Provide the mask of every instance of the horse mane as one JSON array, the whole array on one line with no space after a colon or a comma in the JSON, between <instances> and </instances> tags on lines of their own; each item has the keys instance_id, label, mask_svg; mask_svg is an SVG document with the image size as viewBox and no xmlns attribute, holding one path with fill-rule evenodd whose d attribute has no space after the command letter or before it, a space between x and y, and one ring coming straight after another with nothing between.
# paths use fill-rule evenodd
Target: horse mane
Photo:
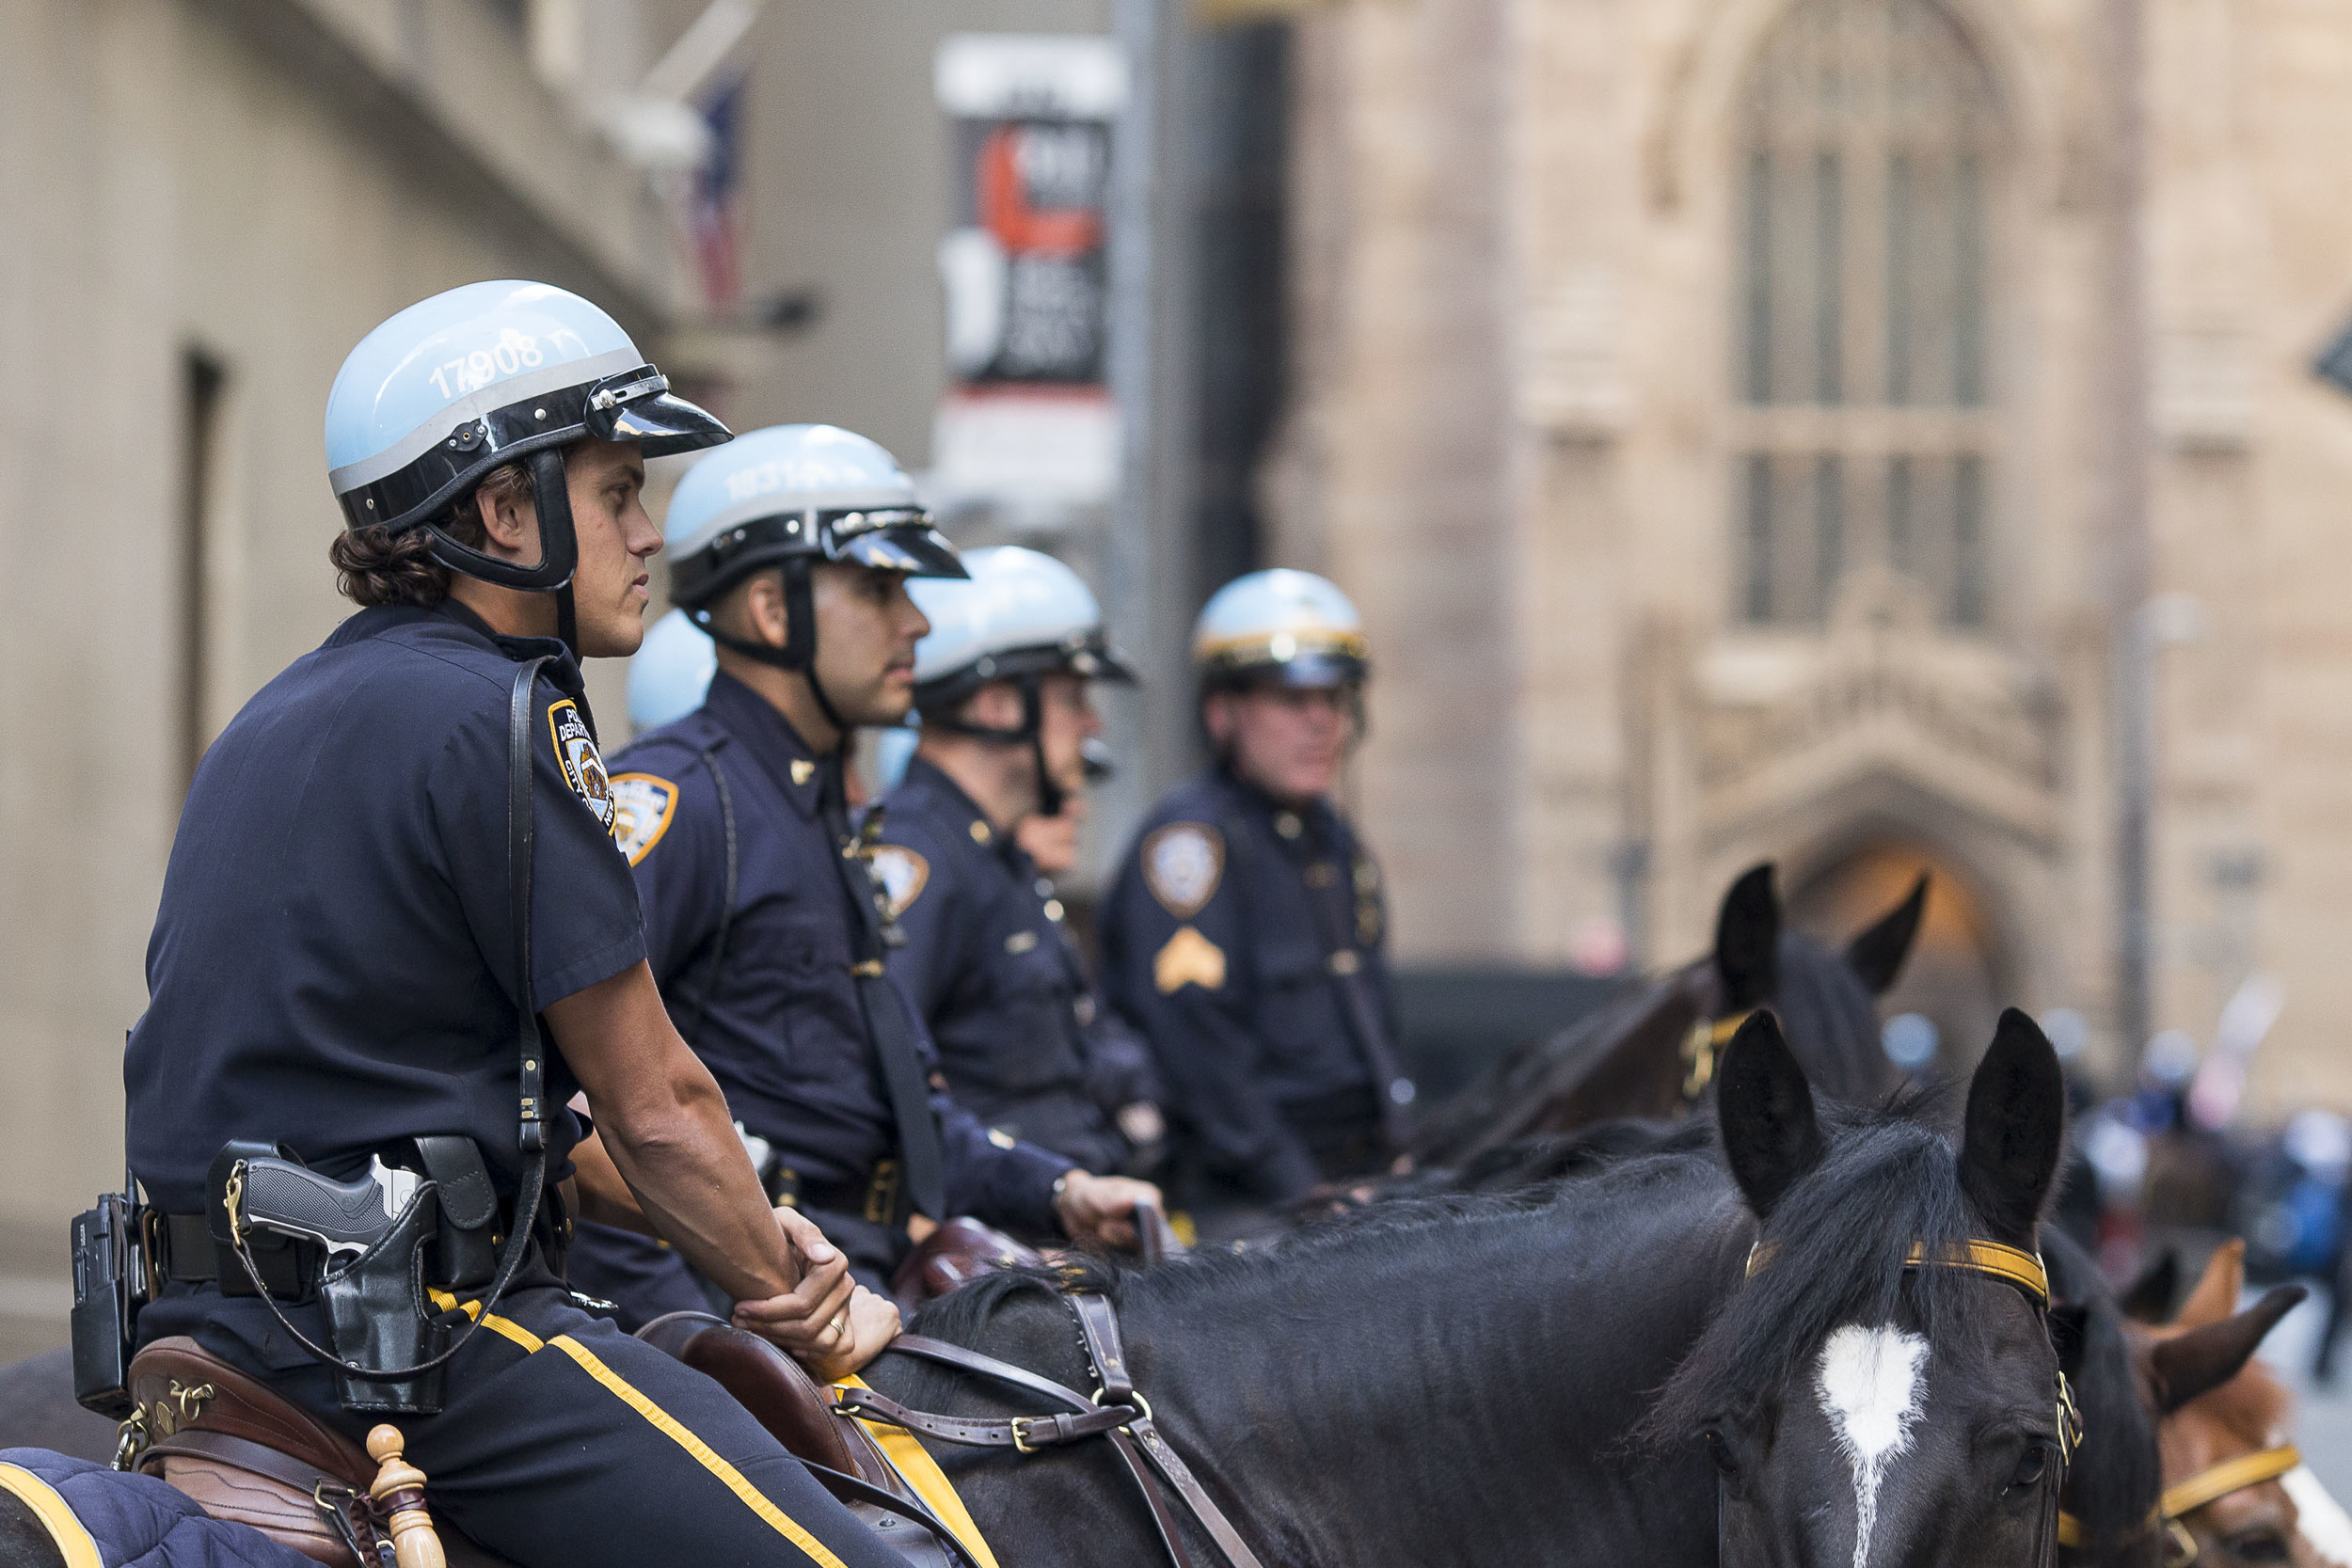
<instances>
[{"instance_id":1,"label":"horse mane","mask_svg":"<svg viewBox=\"0 0 2352 1568\"><path fill-rule=\"evenodd\" d=\"M1469 1252L1469 1232L1576 1203L1580 1186L1617 1175L1635 1182L1663 1181L1696 1165L1720 1170L1711 1123L1655 1131L1648 1140L1620 1144L1605 1135L1594 1141L1595 1154L1571 1174L1494 1192L1448 1192L1397 1197L1335 1212L1315 1223L1260 1243L1196 1249L1177 1263L1147 1271L1098 1257L1075 1255L1051 1267L1001 1269L985 1275L919 1307L908 1325L910 1331L967 1345L978 1344L997 1313L1021 1299L1082 1290L1107 1294L1115 1304L1173 1304L1277 1280L1318 1282L1349 1278L1323 1267L1335 1255L1371 1256L1374 1240L1419 1233L1433 1237L1439 1247L1458 1243ZM1557 1141L1576 1146L1585 1141L1581 1135Z\"/></svg>"},{"instance_id":2,"label":"horse mane","mask_svg":"<svg viewBox=\"0 0 2352 1568\"><path fill-rule=\"evenodd\" d=\"M1716 1419L1752 1416L1774 1392L1808 1384L1813 1357L1831 1333L1844 1324L1887 1323L1905 1306L1938 1351L1985 1351L1983 1279L1962 1270L1905 1268L1915 1243L1935 1249L1986 1235L1985 1227L1962 1191L1954 1149L1939 1124L1943 1095L1915 1089L1899 1095L1882 1111L1859 1111L1826 1101L1819 1104L1829 1145L1820 1164L1789 1188L1763 1231L1772 1249L1768 1261L1723 1302L1677 1371L1667 1380L1637 1435L1653 1448L1679 1444Z\"/></svg>"}]
</instances>

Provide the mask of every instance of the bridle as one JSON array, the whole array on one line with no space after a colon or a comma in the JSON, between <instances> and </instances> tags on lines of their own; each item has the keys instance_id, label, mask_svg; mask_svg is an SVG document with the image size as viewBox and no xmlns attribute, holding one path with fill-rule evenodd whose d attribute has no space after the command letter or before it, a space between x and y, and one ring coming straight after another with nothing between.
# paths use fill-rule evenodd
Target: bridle
<instances>
[{"instance_id":1,"label":"bridle","mask_svg":"<svg viewBox=\"0 0 2352 1568\"><path fill-rule=\"evenodd\" d=\"M1703 1011L1683 1041L1680 1053L1687 1069L1680 1086L1684 1102L1695 1102L1712 1081L1722 1053L1755 1009L1750 1008L1718 1018L1710 1018Z\"/></svg>"},{"instance_id":2,"label":"bridle","mask_svg":"<svg viewBox=\"0 0 2352 1568\"><path fill-rule=\"evenodd\" d=\"M2182 1521L2188 1513L2238 1491L2273 1481L2300 1465L2303 1460L2296 1445L2289 1442L2219 1462L2163 1492L2157 1507L2136 1531L2160 1528L2166 1532L2165 1568L2186 1568L2199 1555L2197 1544ZM2082 1525L2074 1515L2061 1512L2058 1522L2058 1542L2064 1546L2078 1548L2085 1544Z\"/></svg>"},{"instance_id":3,"label":"bridle","mask_svg":"<svg viewBox=\"0 0 2352 1568\"><path fill-rule=\"evenodd\" d=\"M1931 1249L1925 1242L1914 1242L1905 1257L1904 1269L1949 1269L1973 1274L2018 1290L2046 1326L2050 1291L2046 1269L2039 1254L1984 1239L1968 1239ZM2052 1568L2058 1548L2066 1536L2068 1516L2058 1506L2066 1473L2087 1433L2068 1378L2061 1368L2056 1373L2055 1410L2058 1440L2058 1464L2043 1478L2046 1487L2033 1560L2038 1568ZM1776 1243L1759 1239L1749 1250L1742 1277L1750 1278L1772 1262L1779 1250ZM1718 1563L1728 1560L1724 1528L1724 1479L1718 1475Z\"/></svg>"},{"instance_id":4,"label":"bridle","mask_svg":"<svg viewBox=\"0 0 2352 1568\"><path fill-rule=\"evenodd\" d=\"M835 1417L887 1423L925 1436L962 1446L1008 1449L1025 1457L1059 1445L1099 1436L1111 1442L1148 1506L1163 1548L1175 1568L1196 1568L1167 1494L1171 1494L1214 1544L1228 1568L1263 1568L1254 1554L1156 1427L1149 1402L1133 1383L1110 1298L1093 1291L1066 1290L1060 1299L1075 1319L1080 1341L1095 1387L1088 1396L1036 1373L955 1344L903 1333L884 1350L948 1366L1040 1395L1065 1408L1057 1413L1004 1418L966 1418L913 1410L877 1390L854 1385L829 1389L829 1405Z\"/></svg>"}]
</instances>

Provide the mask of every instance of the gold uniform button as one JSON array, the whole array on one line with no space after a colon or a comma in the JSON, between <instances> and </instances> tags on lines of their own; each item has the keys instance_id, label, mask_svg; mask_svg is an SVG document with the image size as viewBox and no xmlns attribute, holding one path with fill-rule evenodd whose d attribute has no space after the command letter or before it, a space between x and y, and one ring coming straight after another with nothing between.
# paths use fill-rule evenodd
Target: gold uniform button
<instances>
[{"instance_id":1,"label":"gold uniform button","mask_svg":"<svg viewBox=\"0 0 2352 1568\"><path fill-rule=\"evenodd\" d=\"M1057 898L1049 898L1041 908L1049 920L1058 922L1063 920L1065 912L1064 907Z\"/></svg>"},{"instance_id":2,"label":"gold uniform button","mask_svg":"<svg viewBox=\"0 0 2352 1568\"><path fill-rule=\"evenodd\" d=\"M985 821L976 819L971 824L969 830L970 836L977 843L984 845L990 843L993 837L993 832Z\"/></svg>"},{"instance_id":3,"label":"gold uniform button","mask_svg":"<svg viewBox=\"0 0 2352 1568\"><path fill-rule=\"evenodd\" d=\"M1278 834L1287 840L1297 838L1303 831L1303 824L1299 816L1288 811L1278 812L1273 820L1273 824Z\"/></svg>"},{"instance_id":4,"label":"gold uniform button","mask_svg":"<svg viewBox=\"0 0 2352 1568\"><path fill-rule=\"evenodd\" d=\"M1344 976L1356 974L1361 965L1359 956L1355 951L1343 949L1331 953L1328 962L1331 973L1337 975Z\"/></svg>"}]
</instances>

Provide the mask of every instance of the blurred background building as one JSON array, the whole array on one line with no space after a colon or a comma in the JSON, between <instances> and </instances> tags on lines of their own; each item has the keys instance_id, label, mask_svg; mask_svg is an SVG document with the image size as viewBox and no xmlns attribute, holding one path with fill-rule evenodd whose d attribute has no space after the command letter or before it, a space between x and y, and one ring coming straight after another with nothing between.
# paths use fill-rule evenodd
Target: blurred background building
<instances>
[{"instance_id":1,"label":"blurred background building","mask_svg":"<svg viewBox=\"0 0 2352 1568\"><path fill-rule=\"evenodd\" d=\"M1964 1054L1981 1045L1998 1004L2079 1009L2108 1062L2168 1025L2208 1039L2225 1000L2257 971L2282 982L2286 1003L2254 1075L2264 1100L2351 1097L2352 970L2339 957L2352 850L2352 622L2344 612L2352 405L2309 368L2351 308L2352 9L2288 0L1426 0L1318 10L1296 29L1290 203L1293 383L1276 454L1262 471L1271 557L1327 569L1359 596L1385 651L1360 779L1371 837L1390 857L1399 942L1411 957L1511 955L1528 964L1675 959L1702 949L1720 891L1748 863L1775 858L1800 919L1848 930L1924 864L1938 878L1925 947L1893 1006L1925 1012Z\"/></svg>"},{"instance_id":2,"label":"blurred background building","mask_svg":"<svg viewBox=\"0 0 2352 1568\"><path fill-rule=\"evenodd\" d=\"M2352 486L2352 403L2309 372L2352 305L2352 8L2307 0L20 0L0 9L0 306L18 410L0 431L0 527L21 587L0 626L0 1311L50 1312L66 1216L116 1169L120 1033L143 1006L142 954L182 791L202 747L250 692L337 622L318 420L341 356L378 319L435 291L488 276L544 277L606 303L680 384L739 426L823 419L874 435L919 472L958 540L1040 545L1081 566L1153 679L1109 714L1124 770L1099 803L1089 856L1097 877L1137 812L1199 758L1184 657L1191 615L1216 583L1261 563L1324 570L1359 601L1376 644L1371 734L1351 789L1391 875L1396 940L1424 1031L1533 1032L1622 972L1697 955L1731 877L1772 858L1799 921L1842 934L1934 869L1928 935L1892 1010L1920 1015L1956 1066L2008 1001L2081 1020L2093 1060L2118 1075L2159 1029L2212 1040L2227 1000L2261 976L2255 1105L2352 1101L2336 1038L2352 1028L2352 616L2342 498ZM591 676L608 743L627 731L618 671Z\"/></svg>"}]
</instances>

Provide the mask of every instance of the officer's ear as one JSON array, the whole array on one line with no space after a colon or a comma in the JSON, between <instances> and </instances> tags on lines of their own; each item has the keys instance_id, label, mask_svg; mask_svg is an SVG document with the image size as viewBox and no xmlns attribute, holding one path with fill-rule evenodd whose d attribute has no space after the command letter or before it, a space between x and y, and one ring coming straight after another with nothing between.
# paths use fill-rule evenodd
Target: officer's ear
<instances>
[{"instance_id":1,"label":"officer's ear","mask_svg":"<svg viewBox=\"0 0 2352 1568\"><path fill-rule=\"evenodd\" d=\"M775 647L784 647L787 640L788 615L781 569L757 570L724 595L714 609L713 621L729 635Z\"/></svg>"},{"instance_id":2,"label":"officer's ear","mask_svg":"<svg viewBox=\"0 0 2352 1568\"><path fill-rule=\"evenodd\" d=\"M1204 693L1201 704L1202 723L1214 747L1221 752L1228 743L1234 726L1233 709L1236 694L1229 689L1220 689Z\"/></svg>"},{"instance_id":3,"label":"officer's ear","mask_svg":"<svg viewBox=\"0 0 2352 1568\"><path fill-rule=\"evenodd\" d=\"M483 537L476 546L494 556L524 562L541 560L538 525L531 478L526 466L518 462L495 468L477 487L470 505ZM460 536L460 543L470 543Z\"/></svg>"}]
</instances>

